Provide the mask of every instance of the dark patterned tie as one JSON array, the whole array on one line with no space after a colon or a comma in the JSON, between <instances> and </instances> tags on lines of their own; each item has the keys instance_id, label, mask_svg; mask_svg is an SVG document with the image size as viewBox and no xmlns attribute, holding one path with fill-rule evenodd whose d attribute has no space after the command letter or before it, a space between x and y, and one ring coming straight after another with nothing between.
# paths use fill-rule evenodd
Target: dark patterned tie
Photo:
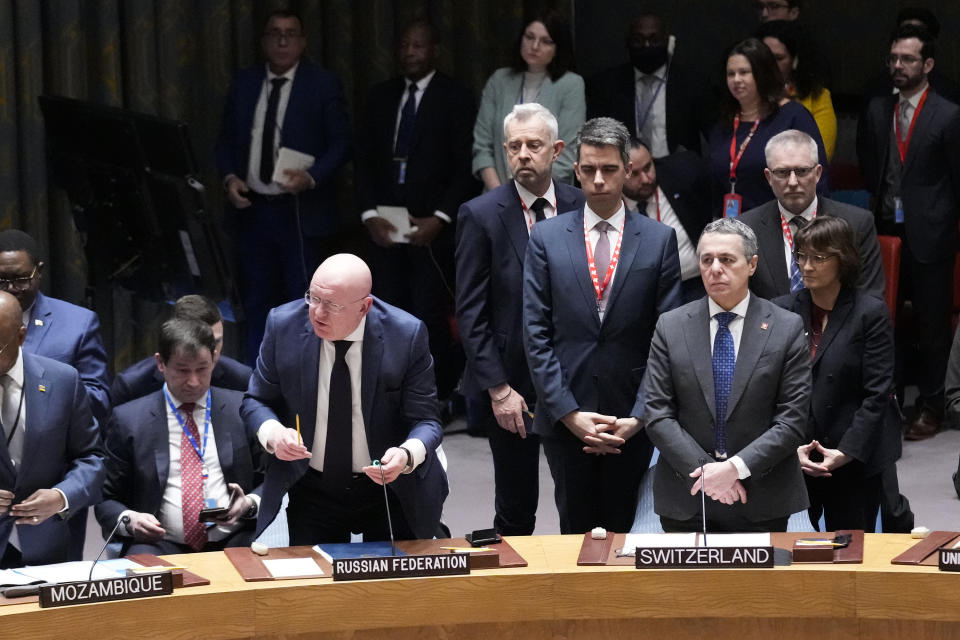
<instances>
[{"instance_id":1,"label":"dark patterned tie","mask_svg":"<svg viewBox=\"0 0 960 640\"><path fill-rule=\"evenodd\" d=\"M607 222L602 220L593 227L600 233L594 253L595 263L599 280L602 285L610 262L610 244L608 235L608 231L614 227ZM606 306L606 302L609 296L609 286L603 290L599 309L604 310Z\"/></svg>"},{"instance_id":2,"label":"dark patterned tie","mask_svg":"<svg viewBox=\"0 0 960 640\"><path fill-rule=\"evenodd\" d=\"M346 351L353 345L351 341L341 340L334 342L336 353L330 376L328 408L327 430L322 481L325 489L334 493L340 493L349 485L352 474L352 389L349 369L345 360Z\"/></svg>"},{"instance_id":3,"label":"dark patterned tie","mask_svg":"<svg viewBox=\"0 0 960 640\"><path fill-rule=\"evenodd\" d=\"M402 109L400 121L398 128L395 149L395 156L398 158L407 158L410 145L412 141L417 107L416 102L417 85L413 83L408 86L408 94L407 99Z\"/></svg>"},{"instance_id":4,"label":"dark patterned tie","mask_svg":"<svg viewBox=\"0 0 960 640\"><path fill-rule=\"evenodd\" d=\"M799 290L805 288L802 277L801 271L794 255L791 253L790 278L790 292L794 293ZM797 215L792 218L789 223L795 227L794 234L801 229L807 224L807 220L801 216Z\"/></svg>"},{"instance_id":5,"label":"dark patterned tie","mask_svg":"<svg viewBox=\"0 0 960 640\"><path fill-rule=\"evenodd\" d=\"M549 204L547 200L543 198L537 198L530 208L534 212L535 216L535 222L539 222L545 220L544 208Z\"/></svg>"},{"instance_id":6,"label":"dark patterned tie","mask_svg":"<svg viewBox=\"0 0 960 640\"><path fill-rule=\"evenodd\" d=\"M282 85L286 82L287 78L279 77L271 80L272 88L268 98L262 130L262 138L260 162L260 180L265 184L271 184L274 170L274 150L275 132L278 128L277 115L280 94Z\"/></svg>"},{"instance_id":7,"label":"dark patterned tie","mask_svg":"<svg viewBox=\"0 0 960 640\"><path fill-rule=\"evenodd\" d=\"M207 541L206 527L199 520L199 513L203 506L203 465L186 431L182 431L180 456L181 476L183 529L184 542L195 551L200 551L205 545ZM200 446L200 435L193 414L195 403L183 403L179 408L187 428L196 443Z\"/></svg>"},{"instance_id":8,"label":"dark patterned tie","mask_svg":"<svg viewBox=\"0 0 960 640\"><path fill-rule=\"evenodd\" d=\"M727 415L728 403L736 360L733 337L727 325L737 316L732 312L720 312L714 316L717 320L718 326L714 341L712 360L714 383L716 419L715 424L716 453L718 458L726 459L726 443L725 424Z\"/></svg>"}]
</instances>

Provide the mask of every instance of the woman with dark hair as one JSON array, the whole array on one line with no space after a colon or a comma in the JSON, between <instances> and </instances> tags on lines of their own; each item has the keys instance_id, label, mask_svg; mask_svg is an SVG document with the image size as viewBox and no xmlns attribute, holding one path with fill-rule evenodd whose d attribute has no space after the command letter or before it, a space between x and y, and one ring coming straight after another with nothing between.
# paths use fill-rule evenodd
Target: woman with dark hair
<instances>
[{"instance_id":1,"label":"woman with dark hair","mask_svg":"<svg viewBox=\"0 0 960 640\"><path fill-rule=\"evenodd\" d=\"M721 117L708 136L707 155L711 175L713 216L734 216L771 200L774 195L763 173L766 165L764 147L772 136L789 129L796 129L809 134L817 143L820 164L827 165L821 136L816 123L806 108L785 98L783 81L770 49L758 39L750 38L735 45L726 56L725 70L727 91L721 103ZM818 184L818 192L827 193L825 176Z\"/></svg>"},{"instance_id":2,"label":"woman with dark hair","mask_svg":"<svg viewBox=\"0 0 960 640\"><path fill-rule=\"evenodd\" d=\"M880 472L899 458L901 452L900 425L893 399L894 351L892 325L883 300L855 288L859 258L852 229L844 219L826 215L818 216L798 231L794 239L795 255L806 288L773 301L777 304L800 315L805 323L810 349L813 383L807 433L811 440L797 449L810 500L809 515L814 529L824 515L826 530L857 529L873 532L880 499Z\"/></svg>"},{"instance_id":3,"label":"woman with dark hair","mask_svg":"<svg viewBox=\"0 0 960 640\"><path fill-rule=\"evenodd\" d=\"M527 19L516 41L514 59L511 67L500 68L491 75L483 91L474 131L473 157L472 170L484 183L486 191L495 188L512 178L503 153L503 120L515 104L535 102L544 106L558 119L558 137L567 143L567 147L553 166L553 177L559 181L571 183L573 179L573 142L586 114L583 78L574 72L573 45L569 23L562 13L552 10Z\"/></svg>"},{"instance_id":4,"label":"woman with dark hair","mask_svg":"<svg viewBox=\"0 0 960 640\"><path fill-rule=\"evenodd\" d=\"M798 102L810 111L816 122L822 136L828 160L833 158L837 134L837 121L830 92L826 87L826 78L818 57L811 49L801 27L797 22L776 20L761 24L755 35L765 43L772 53L785 83L785 90L787 97Z\"/></svg>"}]
</instances>

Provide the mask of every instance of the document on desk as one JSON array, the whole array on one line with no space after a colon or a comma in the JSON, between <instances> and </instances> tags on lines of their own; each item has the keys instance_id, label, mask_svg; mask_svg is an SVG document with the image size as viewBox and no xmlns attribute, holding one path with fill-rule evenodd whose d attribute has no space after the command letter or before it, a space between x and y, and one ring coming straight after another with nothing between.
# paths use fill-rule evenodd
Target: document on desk
<instances>
[{"instance_id":1,"label":"document on desk","mask_svg":"<svg viewBox=\"0 0 960 640\"><path fill-rule=\"evenodd\" d=\"M285 147L281 147L278 151L278 156L276 161L272 180L280 184L286 183L289 178L284 172L287 169L300 170L306 170L312 167L315 161L314 156Z\"/></svg>"},{"instance_id":2,"label":"document on desk","mask_svg":"<svg viewBox=\"0 0 960 640\"><path fill-rule=\"evenodd\" d=\"M409 212L407 208L394 206L378 205L376 209L378 216L387 220L396 228L396 231L390 233L390 239L395 243L409 243L409 239L405 235L418 229L410 223Z\"/></svg>"},{"instance_id":3,"label":"document on desk","mask_svg":"<svg viewBox=\"0 0 960 640\"><path fill-rule=\"evenodd\" d=\"M316 577L320 577L324 575L323 571L314 559L310 557L300 558L262 559L263 564L274 578L279 579L286 579Z\"/></svg>"},{"instance_id":4,"label":"document on desk","mask_svg":"<svg viewBox=\"0 0 960 640\"><path fill-rule=\"evenodd\" d=\"M40 580L18 572L12 569L6 569L4 570L0 570L0 587L17 586L27 585L40 582Z\"/></svg>"},{"instance_id":5,"label":"document on desk","mask_svg":"<svg viewBox=\"0 0 960 640\"><path fill-rule=\"evenodd\" d=\"M706 544L703 544L702 539L700 546L713 547L767 547L771 546L771 539L769 533L727 533L723 534L715 533L708 533L706 537Z\"/></svg>"},{"instance_id":6,"label":"document on desk","mask_svg":"<svg viewBox=\"0 0 960 640\"><path fill-rule=\"evenodd\" d=\"M665 548L696 547L697 533L637 533L635 534L626 534L623 547L616 552L621 556L634 556L636 548Z\"/></svg>"},{"instance_id":7,"label":"document on desk","mask_svg":"<svg viewBox=\"0 0 960 640\"><path fill-rule=\"evenodd\" d=\"M90 573L92 561L75 561L46 565L28 566L16 569L16 572L29 577L33 580L40 580L51 583L86 581ZM125 575L126 569L139 567L140 565L130 560L123 558L100 561L93 570L93 579L109 579Z\"/></svg>"}]
</instances>

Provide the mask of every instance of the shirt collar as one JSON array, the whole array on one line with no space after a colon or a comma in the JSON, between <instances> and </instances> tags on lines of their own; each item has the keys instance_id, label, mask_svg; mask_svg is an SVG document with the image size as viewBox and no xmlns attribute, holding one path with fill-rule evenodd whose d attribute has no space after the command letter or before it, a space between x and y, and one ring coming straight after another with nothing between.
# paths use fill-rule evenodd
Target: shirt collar
<instances>
[{"instance_id":1,"label":"shirt collar","mask_svg":"<svg viewBox=\"0 0 960 640\"><path fill-rule=\"evenodd\" d=\"M652 73L648 74L642 72L634 66L634 75L635 83L638 83L643 77L655 77L662 82L666 76L667 65L664 64Z\"/></svg>"},{"instance_id":2,"label":"shirt collar","mask_svg":"<svg viewBox=\"0 0 960 640\"><path fill-rule=\"evenodd\" d=\"M170 399L174 407L179 408L183 404L169 389L166 383L164 383L163 388L166 394ZM209 386L204 395L199 402L195 403L197 407L205 406L206 400L206 394L209 393ZM169 403L166 408L169 410Z\"/></svg>"},{"instance_id":3,"label":"shirt collar","mask_svg":"<svg viewBox=\"0 0 960 640\"><path fill-rule=\"evenodd\" d=\"M778 200L777 203L779 210L784 219L789 223L797 215L804 218L809 223L813 218L814 213L817 209L818 203L818 198L815 194L815 196L811 203L799 214L794 214L786 210Z\"/></svg>"},{"instance_id":4,"label":"shirt collar","mask_svg":"<svg viewBox=\"0 0 960 640\"><path fill-rule=\"evenodd\" d=\"M436 72L435 68L422 78L414 83L410 79L404 78L405 84L405 88L408 92L411 84L416 84L418 92L424 91L434 76Z\"/></svg>"},{"instance_id":5,"label":"shirt collar","mask_svg":"<svg viewBox=\"0 0 960 640\"><path fill-rule=\"evenodd\" d=\"M295 76L296 71L299 65L299 61L292 66L292 67L282 74L276 74L271 71L267 63L267 70L266 77L268 81L277 78L281 77L285 78L289 81L292 82Z\"/></svg>"},{"instance_id":6,"label":"shirt collar","mask_svg":"<svg viewBox=\"0 0 960 640\"><path fill-rule=\"evenodd\" d=\"M556 199L554 183L551 179L547 191L541 196L537 196L519 183L514 181L515 186L518 194L528 211L537 199L541 197L547 200L550 205L555 208Z\"/></svg>"},{"instance_id":7,"label":"shirt collar","mask_svg":"<svg viewBox=\"0 0 960 640\"><path fill-rule=\"evenodd\" d=\"M609 218L605 221L618 230L624 222L626 209L621 197L619 209ZM587 229L592 229L597 223L603 219L590 208L588 203L584 203L584 218Z\"/></svg>"},{"instance_id":8,"label":"shirt collar","mask_svg":"<svg viewBox=\"0 0 960 640\"><path fill-rule=\"evenodd\" d=\"M17 359L7 372L7 373L21 389L23 388L24 380L23 353L22 348L18 347L18 352Z\"/></svg>"},{"instance_id":9,"label":"shirt collar","mask_svg":"<svg viewBox=\"0 0 960 640\"><path fill-rule=\"evenodd\" d=\"M729 311L733 313L738 317L744 318L749 305L750 293L748 289L746 296ZM711 319L718 313L726 311L716 302L708 296L709 315Z\"/></svg>"},{"instance_id":10,"label":"shirt collar","mask_svg":"<svg viewBox=\"0 0 960 640\"><path fill-rule=\"evenodd\" d=\"M922 90L916 93L910 98L906 99L901 95L898 97L898 101L903 102L905 101L910 103L915 110L918 106L921 98L924 94L926 89L929 89L929 83L925 88L925 90Z\"/></svg>"},{"instance_id":11,"label":"shirt collar","mask_svg":"<svg viewBox=\"0 0 960 640\"><path fill-rule=\"evenodd\" d=\"M355 342L362 342L364 333L366 318L365 314L355 329L347 336L343 339L348 341Z\"/></svg>"}]
</instances>

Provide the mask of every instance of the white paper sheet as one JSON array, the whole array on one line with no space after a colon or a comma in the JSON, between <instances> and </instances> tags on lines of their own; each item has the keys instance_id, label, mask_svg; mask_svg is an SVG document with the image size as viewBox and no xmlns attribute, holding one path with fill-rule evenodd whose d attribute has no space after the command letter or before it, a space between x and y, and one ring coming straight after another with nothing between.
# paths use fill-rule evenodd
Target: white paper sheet
<instances>
[{"instance_id":1,"label":"white paper sheet","mask_svg":"<svg viewBox=\"0 0 960 640\"><path fill-rule=\"evenodd\" d=\"M621 555L632 556L637 547L645 548L668 547L672 548L679 547L696 547L696 533L664 533L660 534L650 533L637 533L635 534L628 534L625 536L623 548L617 552Z\"/></svg>"},{"instance_id":2,"label":"white paper sheet","mask_svg":"<svg viewBox=\"0 0 960 640\"><path fill-rule=\"evenodd\" d=\"M720 534L708 533L706 537L706 545L701 544L701 546L714 547L762 547L771 546L770 533L750 533Z\"/></svg>"},{"instance_id":3,"label":"white paper sheet","mask_svg":"<svg viewBox=\"0 0 960 640\"><path fill-rule=\"evenodd\" d=\"M87 581L92 561L76 561L47 565L29 566L17 569L17 572L30 577L52 583L62 582ZM141 565L126 559L113 559L99 562L93 572L93 579L109 579L124 575L126 568L137 567Z\"/></svg>"},{"instance_id":4,"label":"white paper sheet","mask_svg":"<svg viewBox=\"0 0 960 640\"><path fill-rule=\"evenodd\" d=\"M409 241L405 234L417 230L416 226L410 224L409 213L408 208L392 206L378 205L377 210L378 216L384 218L396 227L396 231L390 233L390 239L395 243L408 243Z\"/></svg>"},{"instance_id":5,"label":"white paper sheet","mask_svg":"<svg viewBox=\"0 0 960 640\"><path fill-rule=\"evenodd\" d=\"M312 167L315 161L314 156L285 147L281 147L278 151L278 155L272 177L272 181L282 184L287 182L288 178L283 172L288 169L306 170Z\"/></svg>"},{"instance_id":6,"label":"white paper sheet","mask_svg":"<svg viewBox=\"0 0 960 640\"><path fill-rule=\"evenodd\" d=\"M309 557L305 558L267 559L262 560L264 565L274 578L293 578L312 577L324 575L323 571L313 558Z\"/></svg>"}]
</instances>

